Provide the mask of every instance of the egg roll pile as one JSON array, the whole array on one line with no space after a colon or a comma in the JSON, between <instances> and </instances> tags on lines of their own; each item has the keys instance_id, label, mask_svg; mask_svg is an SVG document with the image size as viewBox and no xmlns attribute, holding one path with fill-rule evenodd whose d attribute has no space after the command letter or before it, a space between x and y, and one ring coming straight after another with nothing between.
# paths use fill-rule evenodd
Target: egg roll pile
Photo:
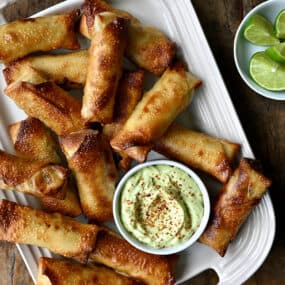
<instances>
[{"instance_id":1,"label":"egg roll pile","mask_svg":"<svg viewBox=\"0 0 285 285\"><path fill-rule=\"evenodd\" d=\"M133 247L115 233L108 229L103 227L99 227L93 224L84 224L62 215L58 213L50 214L24 206L17 205L16 203L5 200L0 200L0 239L13 242L35 245L45 247L55 253L61 254L65 257L71 257L84 263L90 258L100 264L105 265L117 271L125 274L145 284L154 285L174 284L173 267L173 258L164 256L157 256L141 252ZM89 267L79 266L79 272L83 270L88 274L92 274ZM115 280L124 280L124 278L114 277L114 273L110 276ZM54 274L60 274L57 270ZM40 277L42 273L40 266ZM106 275L111 275L107 271ZM94 271L93 274L99 274ZM128 282L125 284L133 284Z\"/></svg>"},{"instance_id":2,"label":"egg roll pile","mask_svg":"<svg viewBox=\"0 0 285 285\"><path fill-rule=\"evenodd\" d=\"M188 129L176 122L176 118L188 107L201 83L200 79L189 70L185 63L175 57L176 46L165 34L154 27L147 26L129 13L112 7L102 0L85 0L82 6L79 27L80 33L90 40L88 48L81 50L76 36L75 25L79 15L77 10L56 15L22 20L0 26L0 60L7 65L3 72L7 85L5 92L29 117L8 127L16 156L0 150L0 189L15 190L38 197L44 211L35 209L0 199L0 240L45 247L57 254L77 260L40 258L37 285L126 284L171 285L175 284L174 267L176 257L152 255L136 249L116 233L105 227L102 223L113 220L112 206L119 170L126 171L131 167L131 161L144 162L150 151L154 150L169 158L177 160L193 168L208 174L224 184L215 203L207 229L200 238L201 242L212 247L222 256L254 206L258 204L271 182L256 169L251 161L243 158L236 170L232 172L240 144ZM145 90L144 79L148 72L159 77L153 85ZM69 52L33 54L39 51L44 52L57 49L78 50ZM88 224L73 219L81 214L88 218ZM78 89L82 94L73 95L68 89ZM130 68L126 63L125 57L135 65ZM117 164L114 158L118 154L121 158Z\"/></svg>"}]
</instances>

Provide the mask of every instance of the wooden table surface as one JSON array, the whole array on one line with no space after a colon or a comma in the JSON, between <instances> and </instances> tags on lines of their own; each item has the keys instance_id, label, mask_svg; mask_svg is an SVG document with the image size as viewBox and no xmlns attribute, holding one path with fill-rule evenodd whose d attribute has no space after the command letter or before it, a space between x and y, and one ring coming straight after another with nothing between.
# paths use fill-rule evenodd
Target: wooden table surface
<instances>
[{"instance_id":1,"label":"wooden table surface","mask_svg":"<svg viewBox=\"0 0 285 285\"><path fill-rule=\"evenodd\" d=\"M262 161L266 174L273 179L273 185L271 193L276 212L277 224L277 231L275 241L270 254L263 265L250 280L244 284L251 285L285 285L285 235L283 219L285 215L283 203L285 202L285 166L283 160L285 156L285 103L268 100L256 94L247 88L236 71L233 58L233 41L236 30L243 16L252 8L262 1L258 0L192 0L221 71L247 136L257 158ZM31 285L32 281L15 246L5 242L0 242L0 285ZM5 9L6 18L10 21L29 16L36 12L62 1L60 0L19 0ZM191 284L208 285L217 284L218 279L216 274L212 271L207 271L198 276L185 284Z\"/></svg>"}]
</instances>

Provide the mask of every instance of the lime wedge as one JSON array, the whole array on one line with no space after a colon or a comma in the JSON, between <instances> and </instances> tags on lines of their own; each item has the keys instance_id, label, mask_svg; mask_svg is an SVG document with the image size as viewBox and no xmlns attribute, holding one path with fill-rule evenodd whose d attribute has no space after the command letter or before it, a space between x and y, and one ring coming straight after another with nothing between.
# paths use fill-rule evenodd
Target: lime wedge
<instances>
[{"instance_id":1,"label":"lime wedge","mask_svg":"<svg viewBox=\"0 0 285 285\"><path fill-rule=\"evenodd\" d=\"M279 39L285 39L285 9L280 12L279 13L276 18L274 28L276 35Z\"/></svg>"},{"instance_id":2,"label":"lime wedge","mask_svg":"<svg viewBox=\"0 0 285 285\"><path fill-rule=\"evenodd\" d=\"M274 60L281 63L285 63L285 43L282 43L278 44L269 48L265 51L267 55L268 55Z\"/></svg>"},{"instance_id":3,"label":"lime wedge","mask_svg":"<svg viewBox=\"0 0 285 285\"><path fill-rule=\"evenodd\" d=\"M262 16L258 14L256 14L252 16L248 22L244 31L244 35L247 40L254 44L259 45L274 45L279 43L280 42L274 35L273 27L269 21Z\"/></svg>"},{"instance_id":4,"label":"lime wedge","mask_svg":"<svg viewBox=\"0 0 285 285\"><path fill-rule=\"evenodd\" d=\"M277 62L273 60L264 52L259 52L255 54L251 57L249 69L250 74L257 84L264 88L268 90L274 91L278 91L285 90L285 65Z\"/></svg>"}]
</instances>

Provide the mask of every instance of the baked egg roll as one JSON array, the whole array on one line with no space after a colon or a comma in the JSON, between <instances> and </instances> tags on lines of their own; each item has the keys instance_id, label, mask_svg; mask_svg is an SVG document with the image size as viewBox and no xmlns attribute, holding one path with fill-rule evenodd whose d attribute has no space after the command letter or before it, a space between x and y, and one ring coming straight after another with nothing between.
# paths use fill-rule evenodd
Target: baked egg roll
<instances>
[{"instance_id":1,"label":"baked egg roll","mask_svg":"<svg viewBox=\"0 0 285 285\"><path fill-rule=\"evenodd\" d=\"M53 82L46 82L39 84L33 84L26 82L14 82L5 89L5 94L11 98L14 102L30 116L38 119L51 129L58 135L82 129L84 126L80 113L81 107L81 102L68 94Z\"/></svg>"},{"instance_id":2,"label":"baked egg roll","mask_svg":"<svg viewBox=\"0 0 285 285\"><path fill-rule=\"evenodd\" d=\"M149 91L144 94L142 99L136 106L133 112L117 135L111 140L112 147L117 151L123 151L138 161L142 161L146 159L147 151L144 158L136 156L136 152L132 152L132 148L138 146L145 147L152 146L157 139L160 138L174 120L175 120L176 116L188 106L193 96L195 88L201 84L201 81L187 71L182 63L180 61L166 70L162 76Z\"/></svg>"},{"instance_id":3,"label":"baked egg roll","mask_svg":"<svg viewBox=\"0 0 285 285\"><path fill-rule=\"evenodd\" d=\"M113 112L117 87L122 71L123 57L127 39L126 34L128 23L126 19L117 17L114 13L105 12L96 15L92 34L91 45L89 49L89 59L86 83L84 89L84 93L81 114L84 119L89 122L111 123L113 118Z\"/></svg>"},{"instance_id":4,"label":"baked egg roll","mask_svg":"<svg viewBox=\"0 0 285 285\"><path fill-rule=\"evenodd\" d=\"M118 89L116 95L114 112L113 121L111 124L106 124L103 129L104 134L107 136L108 140L111 140L122 128L124 124L131 114L135 108L142 96L143 88L144 73L141 69L137 71L124 71L123 75L119 82ZM121 160L119 162L119 169L126 171L130 168L131 162L131 158L127 155L120 151ZM139 147L134 147L134 151L140 152L145 150Z\"/></svg>"},{"instance_id":5,"label":"baked egg roll","mask_svg":"<svg viewBox=\"0 0 285 285\"><path fill-rule=\"evenodd\" d=\"M129 32L129 43L126 50L126 54L130 60L140 67L158 76L160 76L167 68L171 63L174 57L176 48L174 43L169 40L163 33L156 28L151 26L147 26L142 24L138 21L132 21L131 29L130 27Z\"/></svg>"},{"instance_id":6,"label":"baked egg roll","mask_svg":"<svg viewBox=\"0 0 285 285\"><path fill-rule=\"evenodd\" d=\"M28 159L29 158L32 160L39 161L56 164L61 164L61 159L58 152L58 147L55 140L50 131L42 122L34 118L29 117L22 121L13 124L9 126L9 133L14 146L15 151L16 151L18 156Z\"/></svg>"},{"instance_id":7,"label":"baked egg roll","mask_svg":"<svg viewBox=\"0 0 285 285\"><path fill-rule=\"evenodd\" d=\"M27 118L27 119L9 126L9 131L14 147L14 148L18 155L24 158L29 158L33 160L56 164L62 164L62 161L58 153L58 146L49 129L46 128L38 119L32 118ZM64 199L58 199L51 197L42 197L40 200L43 209L48 212L58 212L75 218L81 214L81 209L78 197L74 187L70 179L69 178L65 186L66 195Z\"/></svg>"},{"instance_id":8,"label":"baked egg roll","mask_svg":"<svg viewBox=\"0 0 285 285\"><path fill-rule=\"evenodd\" d=\"M55 197L62 200L65 196L65 187L68 171L67 169L58 165L53 165L46 162L33 161L29 159L25 159L3 152L5 151L0 150L0 189L7 190L13 190L36 196L38 197L49 196Z\"/></svg>"},{"instance_id":9,"label":"baked egg roll","mask_svg":"<svg viewBox=\"0 0 285 285\"><path fill-rule=\"evenodd\" d=\"M87 262L90 253L94 247L99 227L95 225L81 223L71 218L62 215L58 213L49 214L39 210L33 209L29 207L18 205L16 203L5 200L0 200L0 239L5 241L23 244L28 244L47 248L53 252L53 253L60 254L66 257L74 258L82 262Z\"/></svg>"},{"instance_id":10,"label":"baked egg roll","mask_svg":"<svg viewBox=\"0 0 285 285\"><path fill-rule=\"evenodd\" d=\"M172 270L173 264L170 256L161 256L145 253L133 247L125 240L121 238L115 233L106 229L100 231L98 234L96 244L94 251L90 254L90 258L96 262L103 264L119 272L123 273L148 285L171 285L175 283L175 279Z\"/></svg>"},{"instance_id":11,"label":"baked egg roll","mask_svg":"<svg viewBox=\"0 0 285 285\"><path fill-rule=\"evenodd\" d=\"M212 211L210 220L206 229L202 236L200 238L200 242L209 246L216 250L221 256L224 256L229 244L235 237L239 229L253 209L260 201L263 195L271 185L271 181L256 170L254 164L255 162L251 160L243 158L240 162L239 167L234 171L233 175L220 191L220 193L215 203Z\"/></svg>"},{"instance_id":12,"label":"baked egg roll","mask_svg":"<svg viewBox=\"0 0 285 285\"><path fill-rule=\"evenodd\" d=\"M106 2L99 0L86 0L82 6L82 10L83 14L81 18L80 27L80 31L86 38L91 38L95 16L99 13L104 12L111 12L120 17L123 17L130 20L130 26L128 30L128 41L126 51L128 58L141 68L153 73L158 76L162 74L170 64L175 54L175 44L168 39L163 33L154 27L143 25L140 21L130 14L124 11L116 9L110 6Z\"/></svg>"},{"instance_id":13,"label":"baked egg roll","mask_svg":"<svg viewBox=\"0 0 285 285\"><path fill-rule=\"evenodd\" d=\"M54 54L33 56L29 56L11 63L3 70L4 76L6 81L8 85L16 81L27 81L22 79L22 74L25 73L28 68L33 68L41 73L48 78L47 80L53 81L57 84L66 86L74 88L83 86L86 82L88 61L88 51L86 50L77 51L63 54Z\"/></svg>"},{"instance_id":14,"label":"baked egg roll","mask_svg":"<svg viewBox=\"0 0 285 285\"><path fill-rule=\"evenodd\" d=\"M31 53L39 51L48 51L61 48L70 49L77 49L80 47L74 30L74 26L78 16L78 9L66 14L24 19L6 24L0 26L0 60L6 63L8 63Z\"/></svg>"},{"instance_id":15,"label":"baked egg roll","mask_svg":"<svg viewBox=\"0 0 285 285\"><path fill-rule=\"evenodd\" d=\"M172 159L180 161L189 166L207 173L218 179L220 181L224 183L228 180L231 174L231 164L241 145L220 139L211 137L201 133L190 130L174 122L167 130L162 137L157 140L154 145L154 150Z\"/></svg>"},{"instance_id":16,"label":"baked egg roll","mask_svg":"<svg viewBox=\"0 0 285 285\"><path fill-rule=\"evenodd\" d=\"M84 265L66 260L60 259L54 259L43 257L39 258L37 285L104 285L134 285L138 283L124 276L119 274L112 270L102 266L88 264Z\"/></svg>"},{"instance_id":17,"label":"baked egg roll","mask_svg":"<svg viewBox=\"0 0 285 285\"><path fill-rule=\"evenodd\" d=\"M116 93L114 114L113 119L113 123L104 125L104 134L110 139L114 137L121 129L126 121L129 117L142 97L144 73L141 69L137 71L124 71L119 83L117 93Z\"/></svg>"},{"instance_id":18,"label":"baked egg roll","mask_svg":"<svg viewBox=\"0 0 285 285\"><path fill-rule=\"evenodd\" d=\"M60 137L59 139L61 147L67 159L69 167L72 171L76 179L82 210L89 220L101 222L112 220L112 205L113 195L115 188L115 184L117 180L117 171L114 163L113 156L109 143L105 137L97 131L93 130L82 130Z\"/></svg>"}]
</instances>

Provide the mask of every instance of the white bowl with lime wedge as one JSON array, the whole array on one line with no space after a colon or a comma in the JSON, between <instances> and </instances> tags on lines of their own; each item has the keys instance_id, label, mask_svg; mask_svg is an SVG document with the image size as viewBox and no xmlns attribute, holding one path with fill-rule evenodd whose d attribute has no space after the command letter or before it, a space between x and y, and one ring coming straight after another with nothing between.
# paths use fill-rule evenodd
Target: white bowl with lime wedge
<instances>
[{"instance_id":1,"label":"white bowl with lime wedge","mask_svg":"<svg viewBox=\"0 0 285 285\"><path fill-rule=\"evenodd\" d=\"M257 93L265 97L276 100L285 100L285 44L277 44L285 40L285 1L283 0L269 0L257 6L247 14L241 23L236 33L234 43L234 58L236 66L241 77L249 87ZM277 37L284 38L279 40Z\"/></svg>"}]
</instances>

